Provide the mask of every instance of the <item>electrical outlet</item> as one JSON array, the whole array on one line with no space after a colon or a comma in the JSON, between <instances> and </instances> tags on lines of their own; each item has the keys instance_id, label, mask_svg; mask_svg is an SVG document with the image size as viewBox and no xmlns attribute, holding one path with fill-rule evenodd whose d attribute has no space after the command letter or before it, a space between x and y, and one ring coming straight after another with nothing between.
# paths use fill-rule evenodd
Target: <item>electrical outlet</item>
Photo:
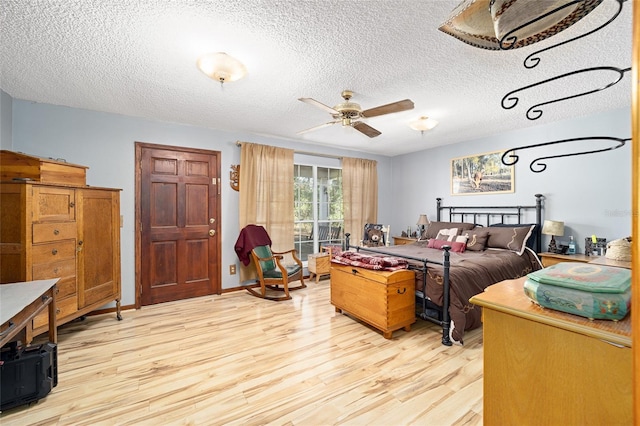
<instances>
[{"instance_id":1,"label":"electrical outlet","mask_svg":"<svg viewBox=\"0 0 640 426\"><path fill-rule=\"evenodd\" d=\"M230 275L235 275L236 273L236 266L237 265L233 264L229 266L229 271Z\"/></svg>"}]
</instances>

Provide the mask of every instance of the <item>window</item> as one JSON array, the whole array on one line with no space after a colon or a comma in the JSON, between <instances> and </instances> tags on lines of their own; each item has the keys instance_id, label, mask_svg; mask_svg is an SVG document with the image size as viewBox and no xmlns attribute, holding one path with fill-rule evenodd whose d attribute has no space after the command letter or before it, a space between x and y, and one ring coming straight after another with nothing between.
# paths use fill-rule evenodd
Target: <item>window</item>
<instances>
[{"instance_id":1,"label":"window","mask_svg":"<svg viewBox=\"0 0 640 426\"><path fill-rule=\"evenodd\" d=\"M306 261L309 254L320 252L320 247L332 244L341 244L343 237L343 209L342 186L342 170L338 168L323 167L319 166L294 164L294 173L295 237L295 247L301 260Z\"/></svg>"}]
</instances>

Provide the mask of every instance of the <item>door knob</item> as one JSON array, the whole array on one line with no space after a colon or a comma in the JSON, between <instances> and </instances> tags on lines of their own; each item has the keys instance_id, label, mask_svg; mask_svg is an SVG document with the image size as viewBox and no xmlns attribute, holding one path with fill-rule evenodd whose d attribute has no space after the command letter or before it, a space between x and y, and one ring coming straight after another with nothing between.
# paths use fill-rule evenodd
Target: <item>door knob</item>
<instances>
[{"instance_id":1,"label":"door knob","mask_svg":"<svg viewBox=\"0 0 640 426\"><path fill-rule=\"evenodd\" d=\"M214 236L216 231L212 229L210 231L209 229L209 234L210 236Z\"/></svg>"}]
</instances>

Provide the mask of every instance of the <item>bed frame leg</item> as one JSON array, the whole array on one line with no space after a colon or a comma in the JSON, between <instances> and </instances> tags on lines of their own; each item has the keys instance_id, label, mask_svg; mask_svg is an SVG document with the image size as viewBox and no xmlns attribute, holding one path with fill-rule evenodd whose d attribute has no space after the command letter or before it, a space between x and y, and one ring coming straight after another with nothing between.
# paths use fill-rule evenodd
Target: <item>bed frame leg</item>
<instances>
[{"instance_id":1,"label":"bed frame leg","mask_svg":"<svg viewBox=\"0 0 640 426\"><path fill-rule=\"evenodd\" d=\"M444 275L443 280L443 295L442 330L443 328L442 344L448 346L452 346L452 342L450 338L450 319L449 314L450 292L449 270L450 268L450 251L451 247L445 245L443 248L444 251L443 256Z\"/></svg>"}]
</instances>

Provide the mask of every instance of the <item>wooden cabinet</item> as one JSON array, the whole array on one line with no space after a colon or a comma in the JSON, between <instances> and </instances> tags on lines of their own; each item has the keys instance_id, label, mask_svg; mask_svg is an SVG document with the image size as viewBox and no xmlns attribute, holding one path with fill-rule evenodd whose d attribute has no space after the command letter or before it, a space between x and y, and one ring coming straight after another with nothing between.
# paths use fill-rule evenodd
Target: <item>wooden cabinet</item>
<instances>
[{"instance_id":1,"label":"wooden cabinet","mask_svg":"<svg viewBox=\"0 0 640 426\"><path fill-rule=\"evenodd\" d=\"M332 263L331 269L331 302L335 307L337 313L343 311L382 331L385 338L390 339L394 331L402 328L406 331L410 331L411 325L416 321L415 314L415 272L410 270L386 271L377 271Z\"/></svg>"},{"instance_id":2,"label":"wooden cabinet","mask_svg":"<svg viewBox=\"0 0 640 426\"><path fill-rule=\"evenodd\" d=\"M484 373L483 421L486 425L595 424L632 424L632 375L631 314L621 321L593 320L570 314L543 308L531 302L522 291L525 278L505 281L488 287L486 291L471 298L471 302L483 307Z\"/></svg>"},{"instance_id":3,"label":"wooden cabinet","mask_svg":"<svg viewBox=\"0 0 640 426\"><path fill-rule=\"evenodd\" d=\"M113 301L116 301L117 315L120 319L120 212L119 189L51 185L35 182L5 182L0 184L0 278L0 283L8 283L57 278L57 324L61 325ZM48 316L44 313L35 318L31 326L27 328L27 341L48 329Z\"/></svg>"}]
</instances>

